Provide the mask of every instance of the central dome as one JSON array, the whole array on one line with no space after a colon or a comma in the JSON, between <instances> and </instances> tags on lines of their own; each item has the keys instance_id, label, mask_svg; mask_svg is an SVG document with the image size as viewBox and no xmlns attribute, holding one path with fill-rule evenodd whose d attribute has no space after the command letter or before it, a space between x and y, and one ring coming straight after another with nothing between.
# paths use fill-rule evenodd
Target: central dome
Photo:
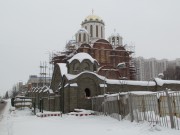
<instances>
[{"instance_id":1,"label":"central dome","mask_svg":"<svg viewBox=\"0 0 180 135\"><path fill-rule=\"evenodd\" d=\"M87 16L82 23L83 24L90 22L96 22L100 23L104 25L104 22L99 16L92 14L88 16Z\"/></svg>"},{"instance_id":2,"label":"central dome","mask_svg":"<svg viewBox=\"0 0 180 135\"><path fill-rule=\"evenodd\" d=\"M92 15L87 16L85 19L85 21L102 21L102 20L99 16L95 15L92 14Z\"/></svg>"},{"instance_id":3,"label":"central dome","mask_svg":"<svg viewBox=\"0 0 180 135\"><path fill-rule=\"evenodd\" d=\"M91 40L88 40L92 42L91 43L96 40L99 39L104 39L105 37L105 25L103 20L98 16L93 14L93 11L92 14L88 15L81 24L81 27L87 30L88 31L89 39Z\"/></svg>"}]
</instances>

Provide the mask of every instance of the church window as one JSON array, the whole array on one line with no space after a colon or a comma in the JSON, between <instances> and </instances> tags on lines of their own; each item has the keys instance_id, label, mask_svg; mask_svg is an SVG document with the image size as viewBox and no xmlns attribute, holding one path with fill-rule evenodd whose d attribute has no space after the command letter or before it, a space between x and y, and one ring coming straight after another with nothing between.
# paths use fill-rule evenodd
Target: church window
<instances>
[{"instance_id":1,"label":"church window","mask_svg":"<svg viewBox=\"0 0 180 135\"><path fill-rule=\"evenodd\" d=\"M96 37L98 37L98 26L96 24Z\"/></svg>"},{"instance_id":2,"label":"church window","mask_svg":"<svg viewBox=\"0 0 180 135\"><path fill-rule=\"evenodd\" d=\"M103 38L103 29L101 25L101 38Z\"/></svg>"},{"instance_id":3,"label":"church window","mask_svg":"<svg viewBox=\"0 0 180 135\"><path fill-rule=\"evenodd\" d=\"M101 62L104 63L106 62L105 50L103 50L105 49L101 50Z\"/></svg>"},{"instance_id":4,"label":"church window","mask_svg":"<svg viewBox=\"0 0 180 135\"><path fill-rule=\"evenodd\" d=\"M107 51L106 53L107 63L110 63L110 56L109 58L110 54L110 51Z\"/></svg>"},{"instance_id":5,"label":"church window","mask_svg":"<svg viewBox=\"0 0 180 135\"><path fill-rule=\"evenodd\" d=\"M93 66L93 71L96 71L97 70L96 65L95 63Z\"/></svg>"},{"instance_id":6,"label":"church window","mask_svg":"<svg viewBox=\"0 0 180 135\"><path fill-rule=\"evenodd\" d=\"M83 70L90 70L90 66L87 62L83 62Z\"/></svg>"},{"instance_id":7,"label":"church window","mask_svg":"<svg viewBox=\"0 0 180 135\"><path fill-rule=\"evenodd\" d=\"M83 37L84 43L86 40L86 35L85 32Z\"/></svg>"},{"instance_id":8,"label":"church window","mask_svg":"<svg viewBox=\"0 0 180 135\"><path fill-rule=\"evenodd\" d=\"M86 88L85 91L85 97L87 98L91 96L91 94L90 89Z\"/></svg>"},{"instance_id":9,"label":"church window","mask_svg":"<svg viewBox=\"0 0 180 135\"><path fill-rule=\"evenodd\" d=\"M90 25L90 34L92 38L93 36L93 27L94 26Z\"/></svg>"},{"instance_id":10,"label":"church window","mask_svg":"<svg viewBox=\"0 0 180 135\"><path fill-rule=\"evenodd\" d=\"M99 57L100 59L100 54L99 50L95 50L95 58L98 62L100 60Z\"/></svg>"},{"instance_id":11,"label":"church window","mask_svg":"<svg viewBox=\"0 0 180 135\"><path fill-rule=\"evenodd\" d=\"M119 45L120 44L119 41L119 37L117 37L117 44Z\"/></svg>"},{"instance_id":12,"label":"church window","mask_svg":"<svg viewBox=\"0 0 180 135\"><path fill-rule=\"evenodd\" d=\"M115 37L112 37L112 45L115 45Z\"/></svg>"},{"instance_id":13,"label":"church window","mask_svg":"<svg viewBox=\"0 0 180 135\"><path fill-rule=\"evenodd\" d=\"M79 42L81 42L81 34L79 34Z\"/></svg>"},{"instance_id":14,"label":"church window","mask_svg":"<svg viewBox=\"0 0 180 135\"><path fill-rule=\"evenodd\" d=\"M79 63L75 63L74 66L73 70L74 68L74 71L79 71Z\"/></svg>"}]
</instances>

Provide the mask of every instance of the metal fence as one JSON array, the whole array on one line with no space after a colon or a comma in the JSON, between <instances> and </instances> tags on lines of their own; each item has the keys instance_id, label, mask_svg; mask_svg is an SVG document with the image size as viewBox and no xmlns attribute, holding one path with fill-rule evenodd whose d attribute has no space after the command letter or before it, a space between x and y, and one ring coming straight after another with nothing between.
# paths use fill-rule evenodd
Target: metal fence
<instances>
[{"instance_id":1,"label":"metal fence","mask_svg":"<svg viewBox=\"0 0 180 135\"><path fill-rule=\"evenodd\" d=\"M180 91L176 91L174 92L167 90L159 92L148 92L150 93L145 92L141 92L137 93L135 92L121 93L95 97L92 98L92 107L96 114L99 115L108 115L119 120L126 119L130 120L132 123L133 121L140 122L147 121L154 125L158 124L162 126L176 129L180 130Z\"/></svg>"}]
</instances>

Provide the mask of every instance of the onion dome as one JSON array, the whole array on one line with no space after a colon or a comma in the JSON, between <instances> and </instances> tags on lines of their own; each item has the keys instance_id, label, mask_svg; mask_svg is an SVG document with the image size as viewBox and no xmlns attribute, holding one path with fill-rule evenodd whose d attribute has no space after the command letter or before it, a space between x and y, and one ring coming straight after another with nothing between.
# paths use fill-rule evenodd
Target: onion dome
<instances>
[{"instance_id":1,"label":"onion dome","mask_svg":"<svg viewBox=\"0 0 180 135\"><path fill-rule=\"evenodd\" d=\"M104 22L99 16L92 14L88 16L87 16L82 23L82 25L89 22L98 22L103 24L104 26Z\"/></svg>"}]
</instances>

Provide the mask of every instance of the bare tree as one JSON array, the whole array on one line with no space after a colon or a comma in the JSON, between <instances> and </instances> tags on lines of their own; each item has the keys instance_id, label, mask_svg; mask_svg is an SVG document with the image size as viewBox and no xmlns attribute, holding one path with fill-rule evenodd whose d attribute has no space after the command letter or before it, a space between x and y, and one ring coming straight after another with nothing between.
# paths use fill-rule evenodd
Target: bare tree
<instances>
[{"instance_id":1,"label":"bare tree","mask_svg":"<svg viewBox=\"0 0 180 135\"><path fill-rule=\"evenodd\" d=\"M9 95L7 90L4 97L6 99L10 98L9 97Z\"/></svg>"},{"instance_id":2,"label":"bare tree","mask_svg":"<svg viewBox=\"0 0 180 135\"><path fill-rule=\"evenodd\" d=\"M13 86L11 93L11 98L15 98L18 94L18 89L17 91L16 86Z\"/></svg>"}]
</instances>

